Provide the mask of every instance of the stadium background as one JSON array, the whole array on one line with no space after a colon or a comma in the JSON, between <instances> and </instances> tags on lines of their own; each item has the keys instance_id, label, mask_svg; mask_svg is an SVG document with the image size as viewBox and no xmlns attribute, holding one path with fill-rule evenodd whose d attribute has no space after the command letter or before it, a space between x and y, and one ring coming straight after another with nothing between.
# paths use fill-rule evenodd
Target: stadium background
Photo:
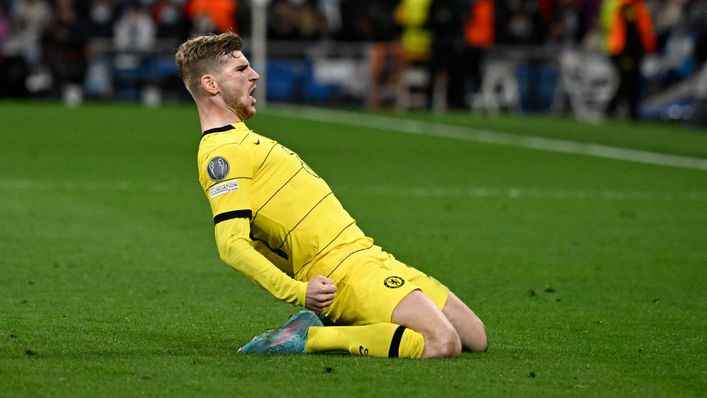
<instances>
[{"instance_id":1,"label":"stadium background","mask_svg":"<svg viewBox=\"0 0 707 398\"><path fill-rule=\"evenodd\" d=\"M193 34L234 30L246 38L246 51L263 77L260 100L328 105L366 106L369 110L390 107L398 109L429 108L439 111L456 108L490 112L511 111L577 115L581 118L599 119L596 114L603 114L617 85L610 66L605 66L607 22L602 20L602 5L616 0L511 0L507 1L423 0L349 1L341 0L212 1L196 0L58 0L3 0L0 4L0 97L61 98L71 105L88 100L140 101L151 106L188 99L180 84L172 57L177 44ZM640 119L676 119L704 123L707 76L704 66L707 50L707 6L704 0L645 1L651 13L657 49L641 58ZM577 109L577 95L596 108L592 115ZM493 11L487 18L475 6L490 3ZM614 117L627 117L625 106L610 114ZM608 85L608 93L591 92Z\"/></svg>"},{"instance_id":2,"label":"stadium background","mask_svg":"<svg viewBox=\"0 0 707 398\"><path fill-rule=\"evenodd\" d=\"M640 121L631 121L625 106L613 115L603 113L613 81L605 76L608 63L591 23L599 1L495 1L506 10L493 45L483 51L488 94L470 79L456 98L425 93L430 81L425 61L400 58L402 27L395 22L396 1L272 1L262 10L245 1L0 1L0 277L0 397L105 396L460 396L704 397L707 393L706 200L707 143L702 116L704 1L649 1L661 50L645 62ZM443 280L482 317L488 328L490 352L441 361L404 361L332 355L277 357L236 355L236 348L256 333L281 323L296 309L275 300L219 261L208 206L196 180L195 161L199 130L195 109L177 79L171 55L180 39L196 30L211 31L215 20L187 17L189 7L236 7L225 23L245 35L250 58L268 79L259 85L259 113L247 125L293 149L325 179L364 230L399 258ZM268 17L267 30L251 32L253 14ZM591 89L581 103L569 87L573 82ZM268 36L266 55L251 45ZM118 29L126 19L134 29Z\"/></svg>"}]
</instances>

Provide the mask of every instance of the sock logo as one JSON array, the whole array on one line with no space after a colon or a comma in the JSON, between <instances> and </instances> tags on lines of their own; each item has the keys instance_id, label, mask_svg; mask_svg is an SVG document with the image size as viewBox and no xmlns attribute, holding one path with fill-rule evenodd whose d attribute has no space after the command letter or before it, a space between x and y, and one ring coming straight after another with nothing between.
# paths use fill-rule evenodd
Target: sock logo
<instances>
[{"instance_id":1,"label":"sock logo","mask_svg":"<svg viewBox=\"0 0 707 398\"><path fill-rule=\"evenodd\" d=\"M369 355L369 351L368 349L363 347L364 346L359 346L359 352L361 356L367 356Z\"/></svg>"},{"instance_id":2,"label":"sock logo","mask_svg":"<svg viewBox=\"0 0 707 398\"><path fill-rule=\"evenodd\" d=\"M398 276L389 276L391 277L387 277L384 281L384 285L389 288L398 288L404 285L406 281L402 278Z\"/></svg>"}]
</instances>

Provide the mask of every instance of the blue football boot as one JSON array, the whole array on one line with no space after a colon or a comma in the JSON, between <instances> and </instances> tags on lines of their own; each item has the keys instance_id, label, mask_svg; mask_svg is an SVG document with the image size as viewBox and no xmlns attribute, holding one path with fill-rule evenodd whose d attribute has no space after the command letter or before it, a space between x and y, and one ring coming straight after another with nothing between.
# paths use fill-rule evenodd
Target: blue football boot
<instances>
[{"instance_id":1,"label":"blue football boot","mask_svg":"<svg viewBox=\"0 0 707 398\"><path fill-rule=\"evenodd\" d=\"M298 314L293 315L284 325L277 329L267 331L258 336L254 337L250 342L238 350L239 353L263 353L286 354L304 354L309 328L313 326L323 326L322 322L316 314L310 311L304 310L300 310Z\"/></svg>"}]
</instances>

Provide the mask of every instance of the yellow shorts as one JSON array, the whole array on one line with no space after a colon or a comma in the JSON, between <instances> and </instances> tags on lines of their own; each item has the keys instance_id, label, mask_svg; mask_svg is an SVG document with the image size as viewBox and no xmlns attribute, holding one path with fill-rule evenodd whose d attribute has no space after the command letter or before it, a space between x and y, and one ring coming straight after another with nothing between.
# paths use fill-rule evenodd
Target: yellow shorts
<instances>
[{"instance_id":1,"label":"yellow shorts","mask_svg":"<svg viewBox=\"0 0 707 398\"><path fill-rule=\"evenodd\" d=\"M390 254L383 251L377 246L354 253L329 276L334 282L337 287L336 299L324 314L338 325L363 325L383 322L387 323L391 321L393 311L403 298L414 290L419 289L434 302L437 307L442 309L446 302L449 292L448 288L435 279L397 260Z\"/></svg>"}]
</instances>

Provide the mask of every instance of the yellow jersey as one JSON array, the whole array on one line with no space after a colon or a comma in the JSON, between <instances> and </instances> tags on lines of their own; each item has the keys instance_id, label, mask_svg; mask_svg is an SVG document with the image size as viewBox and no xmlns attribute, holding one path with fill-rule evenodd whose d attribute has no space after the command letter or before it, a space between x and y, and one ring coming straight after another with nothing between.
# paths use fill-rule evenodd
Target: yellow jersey
<instances>
[{"instance_id":1,"label":"yellow jersey","mask_svg":"<svg viewBox=\"0 0 707 398\"><path fill-rule=\"evenodd\" d=\"M330 188L297 154L275 141L257 134L241 122L205 131L201 139L198 154L199 180L211 206L221 258L234 268L279 298L297 305L304 305L305 282L318 274L328 276L352 253L373 246L373 240L366 237L332 192ZM233 250L236 235L248 243ZM242 252L256 250L262 257Z\"/></svg>"}]
</instances>

